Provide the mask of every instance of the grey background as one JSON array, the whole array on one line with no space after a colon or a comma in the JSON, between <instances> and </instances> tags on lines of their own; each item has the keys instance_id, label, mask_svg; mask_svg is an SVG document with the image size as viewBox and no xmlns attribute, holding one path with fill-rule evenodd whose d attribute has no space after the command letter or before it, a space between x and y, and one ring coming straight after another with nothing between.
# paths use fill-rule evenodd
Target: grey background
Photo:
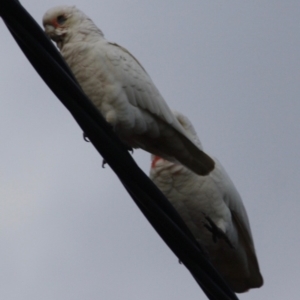
<instances>
[{"instance_id":1,"label":"grey background","mask_svg":"<svg viewBox=\"0 0 300 300\"><path fill-rule=\"evenodd\" d=\"M300 7L299 1L184 1L166 0L138 1L112 0L108 1L74 0L71 4L75 4L94 20L109 40L117 42L130 50L142 63L171 107L184 113L192 120L207 152L219 158L227 170L242 196L249 215L257 252L265 284L262 288L240 295L240 299L297 299L300 284L299 231L300 200L299 117ZM37 75L17 46L1 20L0 25L0 138L0 299L9 300L144 299L205 299L204 295L189 273L157 235L139 211L109 167L101 168L101 159L91 144L83 142L81 131L70 115ZM42 1L24 0L23 4L40 24L43 14L48 8L65 3L47 0ZM147 174L150 164L150 155L138 149L133 156Z\"/></svg>"}]
</instances>

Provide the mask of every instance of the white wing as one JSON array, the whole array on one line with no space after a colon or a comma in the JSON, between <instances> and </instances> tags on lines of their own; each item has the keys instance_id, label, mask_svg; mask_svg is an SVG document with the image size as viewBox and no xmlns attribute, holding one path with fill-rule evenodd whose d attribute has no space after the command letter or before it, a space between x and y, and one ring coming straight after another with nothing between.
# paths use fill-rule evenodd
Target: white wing
<instances>
[{"instance_id":1,"label":"white wing","mask_svg":"<svg viewBox=\"0 0 300 300\"><path fill-rule=\"evenodd\" d=\"M244 252L247 260L247 264L249 269L249 276L246 281L238 283L240 286L259 287L263 285L263 279L260 272L258 263L255 251L254 244L249 221L244 205L240 196L233 183L225 170L221 164L215 159L216 164L216 168L209 176L211 177L222 192L224 201L228 207L231 213L233 227L236 233L229 231L227 234L230 239L237 239L239 244L239 248ZM232 236L232 235L236 235L236 238Z\"/></svg>"},{"instance_id":2,"label":"white wing","mask_svg":"<svg viewBox=\"0 0 300 300\"><path fill-rule=\"evenodd\" d=\"M123 88L125 88L129 103L145 110L156 116L172 126L178 131L185 135L185 133L182 127L174 116L170 109L145 70L136 58L126 49L114 43L108 43L108 46L106 55L115 67L114 73L119 81L123 83Z\"/></svg>"},{"instance_id":3,"label":"white wing","mask_svg":"<svg viewBox=\"0 0 300 300\"><path fill-rule=\"evenodd\" d=\"M119 45L107 42L105 49L107 58L110 63L110 70L114 76L114 82L118 82L122 85L122 89L126 96L128 102L133 106L139 109L136 114L143 113L143 116L136 115L136 122L137 126L134 130L138 133L135 137L135 141L138 146L150 152L171 160L180 162L198 174L203 175L207 175L214 167L214 161L195 145L195 144L187 135L185 131L173 114L152 81L150 77L135 57L131 55L128 51ZM139 125L147 120L150 126L146 126L145 135L140 133L144 130L139 129ZM153 134L153 128L158 131Z\"/></svg>"}]
</instances>

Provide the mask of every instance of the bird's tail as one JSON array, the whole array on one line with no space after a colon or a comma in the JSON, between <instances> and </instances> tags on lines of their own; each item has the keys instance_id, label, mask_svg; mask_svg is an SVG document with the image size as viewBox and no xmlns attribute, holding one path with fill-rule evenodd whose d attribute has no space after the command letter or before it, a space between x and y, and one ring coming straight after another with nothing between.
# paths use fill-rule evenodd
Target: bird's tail
<instances>
[{"instance_id":1,"label":"bird's tail","mask_svg":"<svg viewBox=\"0 0 300 300\"><path fill-rule=\"evenodd\" d=\"M159 137L149 139L149 137L141 136L136 136L135 140L138 141L139 147L153 154L173 162L177 162L183 165L195 173L202 176L208 175L214 168L215 164L214 160L198 147L187 134L182 133L177 130L173 127L166 123L160 120L159 122L160 132L161 133ZM184 132L184 129L181 130Z\"/></svg>"},{"instance_id":2,"label":"bird's tail","mask_svg":"<svg viewBox=\"0 0 300 300\"><path fill-rule=\"evenodd\" d=\"M207 175L214 169L215 163L212 158L207 155L203 150L201 143L193 126L189 119L185 116L177 111L173 111L173 113L176 118L178 122L184 130L185 135L177 131L177 135L184 147L189 153L183 153L186 151L182 151L182 153L176 157L176 160L187 167L194 172L199 175Z\"/></svg>"}]
</instances>

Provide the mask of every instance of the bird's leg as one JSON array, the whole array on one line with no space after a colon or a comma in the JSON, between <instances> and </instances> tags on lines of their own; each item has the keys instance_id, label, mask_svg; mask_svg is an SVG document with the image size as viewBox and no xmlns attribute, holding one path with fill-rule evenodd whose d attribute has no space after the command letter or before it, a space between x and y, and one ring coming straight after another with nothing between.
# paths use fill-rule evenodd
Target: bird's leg
<instances>
[{"instance_id":1,"label":"bird's leg","mask_svg":"<svg viewBox=\"0 0 300 300\"><path fill-rule=\"evenodd\" d=\"M222 239L228 244L231 249L235 249L234 247L225 233L213 222L211 218L204 213L203 213L208 223L204 222L204 227L208 229L212 234L212 238L215 243L216 243L218 238L221 239Z\"/></svg>"},{"instance_id":2,"label":"bird's leg","mask_svg":"<svg viewBox=\"0 0 300 300\"><path fill-rule=\"evenodd\" d=\"M83 134L83 138L86 142L90 142L89 138L88 137L84 131ZM102 168L105 168L105 166L107 163L105 159L103 159L102 162ZM132 148L131 150L133 151Z\"/></svg>"},{"instance_id":3,"label":"bird's leg","mask_svg":"<svg viewBox=\"0 0 300 300\"><path fill-rule=\"evenodd\" d=\"M133 154L134 153L134 149L126 144L122 142L122 145L123 143L125 149ZM83 134L83 138L86 142L90 142L90 141L86 133L84 131ZM111 130L114 131L113 127L112 125L108 123L108 126L109 124ZM103 163L106 164L106 163L107 162Z\"/></svg>"},{"instance_id":4,"label":"bird's leg","mask_svg":"<svg viewBox=\"0 0 300 300\"><path fill-rule=\"evenodd\" d=\"M127 151L131 152L132 155L134 152L133 148L130 147L124 144L125 147ZM83 138L86 142L90 142L89 138L88 137L84 131L83 134ZM105 159L103 159L102 164L102 168L105 168L105 166L107 163Z\"/></svg>"}]
</instances>

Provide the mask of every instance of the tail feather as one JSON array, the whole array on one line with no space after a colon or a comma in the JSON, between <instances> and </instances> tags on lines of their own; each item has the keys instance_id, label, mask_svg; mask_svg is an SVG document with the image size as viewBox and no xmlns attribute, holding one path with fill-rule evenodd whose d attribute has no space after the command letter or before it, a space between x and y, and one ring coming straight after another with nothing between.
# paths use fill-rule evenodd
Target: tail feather
<instances>
[{"instance_id":1,"label":"tail feather","mask_svg":"<svg viewBox=\"0 0 300 300\"><path fill-rule=\"evenodd\" d=\"M232 217L233 217L233 221L239 233L240 238L240 242L241 242L245 250L247 256L249 272L250 275L247 279L247 284L248 288L258 288L262 286L263 284L263 278L260 272L258 261L256 255L252 238L249 233L249 232L244 226L237 215L234 211L231 211Z\"/></svg>"},{"instance_id":2,"label":"tail feather","mask_svg":"<svg viewBox=\"0 0 300 300\"><path fill-rule=\"evenodd\" d=\"M215 165L215 164L214 160L203 151L199 149L196 145L183 135L179 133L179 137L184 145L188 151L189 155L184 155L184 152L182 156L176 158L178 162L179 162L184 165L197 174L203 176L207 175L214 169Z\"/></svg>"},{"instance_id":3,"label":"tail feather","mask_svg":"<svg viewBox=\"0 0 300 300\"><path fill-rule=\"evenodd\" d=\"M202 176L208 175L215 167L215 163L213 159L200 149L186 136L182 133L179 132L168 124L164 123L165 124L160 124L161 133L159 137L154 138L150 138L147 136L139 135L134 138L137 143L139 147L153 154L161 157L167 160L180 163L195 173Z\"/></svg>"}]
</instances>

